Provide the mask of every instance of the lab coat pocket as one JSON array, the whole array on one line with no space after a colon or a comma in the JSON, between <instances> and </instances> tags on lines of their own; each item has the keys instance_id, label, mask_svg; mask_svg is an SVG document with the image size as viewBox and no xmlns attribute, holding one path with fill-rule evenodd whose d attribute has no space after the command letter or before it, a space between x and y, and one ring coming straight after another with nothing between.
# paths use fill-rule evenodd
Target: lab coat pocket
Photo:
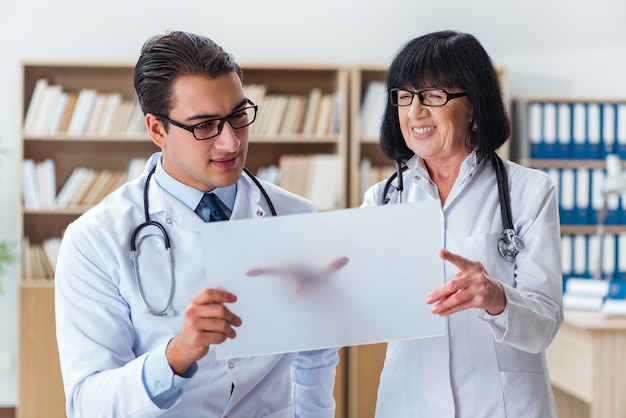
<instances>
[{"instance_id":1,"label":"lab coat pocket","mask_svg":"<svg viewBox=\"0 0 626 418\"><path fill-rule=\"evenodd\" d=\"M554 408L554 401L548 376L544 374L534 373L512 372L501 372L506 415L507 417L524 418L535 418L540 417L545 418L556 417L556 412Z\"/></svg>"},{"instance_id":2,"label":"lab coat pocket","mask_svg":"<svg viewBox=\"0 0 626 418\"><path fill-rule=\"evenodd\" d=\"M514 287L515 279L514 270L515 264L504 259L501 255L498 249L498 242L500 238L500 234L488 233L469 236L463 241L463 252L462 256L470 260L481 262L486 272L501 282Z\"/></svg>"},{"instance_id":3,"label":"lab coat pocket","mask_svg":"<svg viewBox=\"0 0 626 418\"><path fill-rule=\"evenodd\" d=\"M277 411L267 415L264 415L264 418L293 418L295 415L295 411L293 405L289 406L289 407L279 411Z\"/></svg>"}]
</instances>

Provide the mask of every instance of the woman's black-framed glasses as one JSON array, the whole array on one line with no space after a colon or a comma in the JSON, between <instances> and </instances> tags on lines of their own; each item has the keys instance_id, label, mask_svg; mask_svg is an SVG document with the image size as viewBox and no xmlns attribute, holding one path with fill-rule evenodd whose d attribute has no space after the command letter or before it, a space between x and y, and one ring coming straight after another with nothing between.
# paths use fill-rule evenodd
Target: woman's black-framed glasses
<instances>
[{"instance_id":1,"label":"woman's black-framed glasses","mask_svg":"<svg viewBox=\"0 0 626 418\"><path fill-rule=\"evenodd\" d=\"M206 120L194 125L186 125L175 121L163 115L157 114L158 119L172 124L173 125L191 132L196 140L205 140L213 138L220 134L225 123L228 122L233 129L240 129L250 125L255 121L258 107L251 99L247 99L247 106L232 113L222 118L215 118Z\"/></svg>"},{"instance_id":2,"label":"woman's black-framed glasses","mask_svg":"<svg viewBox=\"0 0 626 418\"><path fill-rule=\"evenodd\" d=\"M467 96L467 92L454 93L450 93L442 89L425 89L417 91L414 91L403 89L394 88L389 90L389 97L391 105L398 107L408 106L412 104L414 96L417 96L420 104L433 107L440 107L446 105L451 99Z\"/></svg>"}]
</instances>

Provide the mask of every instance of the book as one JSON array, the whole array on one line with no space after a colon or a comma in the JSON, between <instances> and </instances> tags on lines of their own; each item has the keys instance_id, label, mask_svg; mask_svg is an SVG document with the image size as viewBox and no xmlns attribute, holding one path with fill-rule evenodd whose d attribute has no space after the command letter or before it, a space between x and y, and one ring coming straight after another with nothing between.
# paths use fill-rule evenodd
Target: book
<instances>
[{"instance_id":1,"label":"book","mask_svg":"<svg viewBox=\"0 0 626 418\"><path fill-rule=\"evenodd\" d=\"M87 173L82 180L78 185L69 203L70 206L80 206L82 203L84 197L92 186L97 176L97 172L95 169L87 168Z\"/></svg>"},{"instance_id":2,"label":"book","mask_svg":"<svg viewBox=\"0 0 626 418\"><path fill-rule=\"evenodd\" d=\"M378 137L385 107L387 102L387 94L385 84L383 81L373 81L368 84L363 100L360 113L360 122L361 136L366 137Z\"/></svg>"},{"instance_id":3,"label":"book","mask_svg":"<svg viewBox=\"0 0 626 418\"><path fill-rule=\"evenodd\" d=\"M86 88L81 90L80 90L72 117L69 124L67 133L72 134L81 134L85 133L89 119L90 119L97 96L97 92L93 89Z\"/></svg>"},{"instance_id":4,"label":"book","mask_svg":"<svg viewBox=\"0 0 626 418\"><path fill-rule=\"evenodd\" d=\"M571 116L571 103L559 103L557 109L557 148L556 154L558 158L565 159L570 158L571 152L572 135L571 126L572 119Z\"/></svg>"},{"instance_id":5,"label":"book","mask_svg":"<svg viewBox=\"0 0 626 418\"><path fill-rule=\"evenodd\" d=\"M129 117L125 132L128 135L133 135L147 132L145 124L145 117L142 111L138 102L134 102Z\"/></svg>"},{"instance_id":6,"label":"book","mask_svg":"<svg viewBox=\"0 0 626 418\"><path fill-rule=\"evenodd\" d=\"M604 147L601 143L601 106L597 103L587 103L587 137L588 149L586 153L586 158L604 158Z\"/></svg>"},{"instance_id":7,"label":"book","mask_svg":"<svg viewBox=\"0 0 626 418\"><path fill-rule=\"evenodd\" d=\"M62 91L61 85L48 85L44 95L43 100L33 123L34 125L29 133L35 135L43 135L48 133L48 128L55 112L55 109L58 105L59 96L61 95Z\"/></svg>"},{"instance_id":8,"label":"book","mask_svg":"<svg viewBox=\"0 0 626 418\"><path fill-rule=\"evenodd\" d=\"M119 107L122 101L122 97L120 93L111 93L107 95L106 102L104 106L102 115L100 123L98 127L98 134L104 136L109 135L112 131L113 122L116 115Z\"/></svg>"},{"instance_id":9,"label":"book","mask_svg":"<svg viewBox=\"0 0 626 418\"><path fill-rule=\"evenodd\" d=\"M45 130L45 134L49 135L53 135L57 133L66 107L69 96L70 95L66 92L61 91L54 106Z\"/></svg>"},{"instance_id":10,"label":"book","mask_svg":"<svg viewBox=\"0 0 626 418\"><path fill-rule=\"evenodd\" d=\"M282 122L279 128L279 133L286 135L292 134L298 132L299 121L304 110L303 104L305 99L299 95L289 95L287 98L287 103Z\"/></svg>"},{"instance_id":11,"label":"book","mask_svg":"<svg viewBox=\"0 0 626 418\"><path fill-rule=\"evenodd\" d=\"M577 159L591 158L588 156L589 144L587 136L587 112L585 103L574 103L572 111L572 118L573 120L572 125L573 153L571 157Z\"/></svg>"},{"instance_id":12,"label":"book","mask_svg":"<svg viewBox=\"0 0 626 418\"><path fill-rule=\"evenodd\" d=\"M302 129L302 135L309 135L313 134L315 127L318 114L319 105L321 100L322 92L320 88L314 88L310 91L309 95L305 114Z\"/></svg>"},{"instance_id":13,"label":"book","mask_svg":"<svg viewBox=\"0 0 626 418\"><path fill-rule=\"evenodd\" d=\"M75 109L78 96L78 93L74 92L68 92L67 95L66 105L65 106L59 124L57 128L57 132L61 133L63 132L67 132L72 115Z\"/></svg>"},{"instance_id":14,"label":"book","mask_svg":"<svg viewBox=\"0 0 626 418\"><path fill-rule=\"evenodd\" d=\"M341 196L341 182L337 180L342 178L340 160L338 155L334 154L318 154L308 156L309 160L307 178L307 189L306 196L313 202L319 211L333 210L339 207Z\"/></svg>"},{"instance_id":15,"label":"book","mask_svg":"<svg viewBox=\"0 0 626 418\"><path fill-rule=\"evenodd\" d=\"M288 97L285 95L273 95L272 99L273 103L271 108L271 112L268 116L267 124L263 133L267 135L275 136L279 131L287 109L288 101Z\"/></svg>"},{"instance_id":16,"label":"book","mask_svg":"<svg viewBox=\"0 0 626 418\"><path fill-rule=\"evenodd\" d=\"M324 136L329 134L330 132L331 123L334 105L333 95L329 93L324 93L320 99L320 102L318 110L318 117L317 117L314 129L314 134L317 136Z\"/></svg>"},{"instance_id":17,"label":"book","mask_svg":"<svg viewBox=\"0 0 626 418\"><path fill-rule=\"evenodd\" d=\"M277 100L277 95L273 94L267 94L264 98L263 105L263 109L258 111L257 118L254 124L251 125L251 133L258 135L265 135L268 131L268 129L271 123L271 120L274 114L274 108L276 104Z\"/></svg>"},{"instance_id":18,"label":"book","mask_svg":"<svg viewBox=\"0 0 626 418\"><path fill-rule=\"evenodd\" d=\"M35 120L38 118L47 89L48 85L48 80L44 78L39 78L35 83L25 116L24 125L24 133L27 135L31 135L35 124Z\"/></svg>"},{"instance_id":19,"label":"book","mask_svg":"<svg viewBox=\"0 0 626 418\"><path fill-rule=\"evenodd\" d=\"M22 190L24 206L28 209L37 209L41 207L41 204L37 170L35 161L32 159L24 159L22 162Z\"/></svg>"},{"instance_id":20,"label":"book","mask_svg":"<svg viewBox=\"0 0 626 418\"><path fill-rule=\"evenodd\" d=\"M53 271L56 269L56 265L60 248L61 238L57 237L49 237L51 238L44 239L42 243L42 247L47 260Z\"/></svg>"},{"instance_id":21,"label":"book","mask_svg":"<svg viewBox=\"0 0 626 418\"><path fill-rule=\"evenodd\" d=\"M97 93L95 101L94 100L92 111L86 124L85 133L89 135L96 135L99 131L99 126L101 121L108 95L103 93Z\"/></svg>"},{"instance_id":22,"label":"book","mask_svg":"<svg viewBox=\"0 0 626 418\"><path fill-rule=\"evenodd\" d=\"M56 207L56 183L55 164L53 160L49 158L36 164L36 167L38 179L37 179L40 196L41 207L50 209Z\"/></svg>"},{"instance_id":23,"label":"book","mask_svg":"<svg viewBox=\"0 0 626 418\"><path fill-rule=\"evenodd\" d=\"M134 109L135 105L135 101L127 100L122 102L120 106L120 112L118 112L117 119L118 117L117 124L113 132L121 134L125 134L127 132Z\"/></svg>"},{"instance_id":24,"label":"book","mask_svg":"<svg viewBox=\"0 0 626 418\"><path fill-rule=\"evenodd\" d=\"M124 184L127 180L127 174L125 170L117 170L113 172L113 173L109 181L103 189L100 196L97 199L98 202L108 195Z\"/></svg>"},{"instance_id":25,"label":"book","mask_svg":"<svg viewBox=\"0 0 626 418\"><path fill-rule=\"evenodd\" d=\"M530 147L530 158L544 158L544 145L542 141L543 127L542 129L543 107L543 103L533 102L528 104L528 139Z\"/></svg>"},{"instance_id":26,"label":"book","mask_svg":"<svg viewBox=\"0 0 626 418\"><path fill-rule=\"evenodd\" d=\"M616 106L611 103L604 103L602 106L601 142L604 142L604 154L619 153L615 146L616 136Z\"/></svg>"},{"instance_id":27,"label":"book","mask_svg":"<svg viewBox=\"0 0 626 418\"><path fill-rule=\"evenodd\" d=\"M543 145L543 158L557 158L557 145L556 147L558 125L557 116L557 103L548 102L543 104L542 128L541 142Z\"/></svg>"},{"instance_id":28,"label":"book","mask_svg":"<svg viewBox=\"0 0 626 418\"><path fill-rule=\"evenodd\" d=\"M20 246L21 246L21 261L20 259L22 270L22 279L28 279L32 277L32 266L30 258L30 238L25 235L22 238Z\"/></svg>"},{"instance_id":29,"label":"book","mask_svg":"<svg viewBox=\"0 0 626 418\"><path fill-rule=\"evenodd\" d=\"M56 199L57 207L64 208L70 205L70 203L79 186L82 182L88 171L87 167L75 167L71 172L67 179L63 184L58 194Z\"/></svg>"},{"instance_id":30,"label":"book","mask_svg":"<svg viewBox=\"0 0 626 418\"><path fill-rule=\"evenodd\" d=\"M110 180L113 175L113 170L104 169L102 170L94 170L94 177L91 184L89 188L83 196L79 203L81 205L93 205L97 203L101 198L103 191L107 186Z\"/></svg>"}]
</instances>

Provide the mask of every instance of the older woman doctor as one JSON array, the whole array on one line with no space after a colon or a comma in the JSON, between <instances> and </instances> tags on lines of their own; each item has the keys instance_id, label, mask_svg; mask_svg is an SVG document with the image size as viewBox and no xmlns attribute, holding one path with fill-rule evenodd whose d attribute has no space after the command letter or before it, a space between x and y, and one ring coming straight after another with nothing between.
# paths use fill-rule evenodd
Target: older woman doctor
<instances>
[{"instance_id":1,"label":"older woman doctor","mask_svg":"<svg viewBox=\"0 0 626 418\"><path fill-rule=\"evenodd\" d=\"M443 216L444 248L439 252L444 262L445 284L432 292L424 303L431 303L433 314L446 316L447 336L432 338L390 342L380 381L376 417L454 417L458 418L495 417L557 417L544 352L556 334L563 320L561 301L562 287L559 220L555 187L547 174L503 160L504 171L508 178L513 231L517 234L519 254L506 260L497 249L504 225L495 166L498 161L494 151L509 137L510 128L496 72L488 54L472 35L450 31L426 34L409 42L398 52L389 69L386 82L389 95L381 130L381 147L388 157L409 167L386 193L384 181L366 192L363 206L439 199ZM411 236L407 236L405 245L411 245Z\"/></svg>"}]
</instances>

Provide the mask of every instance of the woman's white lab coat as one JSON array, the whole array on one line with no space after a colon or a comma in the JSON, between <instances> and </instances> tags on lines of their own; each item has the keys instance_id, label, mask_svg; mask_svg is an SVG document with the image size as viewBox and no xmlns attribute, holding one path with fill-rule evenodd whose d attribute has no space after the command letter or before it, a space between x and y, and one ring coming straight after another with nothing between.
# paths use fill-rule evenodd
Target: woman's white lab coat
<instances>
[{"instance_id":1,"label":"woman's white lab coat","mask_svg":"<svg viewBox=\"0 0 626 418\"><path fill-rule=\"evenodd\" d=\"M550 418L556 415L544 351L556 334L563 320L561 301L562 281L560 254L560 233L556 190L549 176L545 173L505 161L508 173L514 229L526 245L513 262L506 261L498 252L497 241L503 230L495 172L490 162L477 165L474 153L465 160L454 185L442 208L444 223L442 227L445 248L468 259L481 262L487 272L503 283L507 301L506 308L500 315L492 316L480 309L471 309L452 314L447 319L447 336L388 343L386 361L381 375L376 412L378 418L453 418ZM404 173L403 202L439 199L437 189L418 157L413 157L408 164L411 169ZM363 206L380 205L384 183L378 183L366 193ZM445 262L445 281L451 280L458 269L453 264ZM393 188L389 195L391 205L397 201L398 192ZM402 228L389 219L389 227ZM415 266L415 278L419 280L419 266ZM411 245L411 237L407 236L404 245Z\"/></svg>"},{"instance_id":2,"label":"woman's white lab coat","mask_svg":"<svg viewBox=\"0 0 626 418\"><path fill-rule=\"evenodd\" d=\"M332 396L337 356L336 349L216 361L213 349L199 362L197 372L161 410L150 400L142 381L142 368L146 355L156 347L166 343L180 330L184 312L190 298L209 285L203 261L200 228L203 222L193 211L163 190L152 179L149 188L149 218L163 225L170 237L176 280L172 306L178 315L157 317L146 313L138 294L130 256L131 232L144 221L143 195L147 169L142 176L120 188L69 226L64 236L56 274L56 306L57 336L69 417L273 417L334 417L334 403ZM166 254L160 241L149 238L141 247L140 268L146 298L151 305L160 309L167 299L168 279ZM272 215L257 186L243 175L237 184L237 195L231 219L255 218ZM315 210L310 202L268 184L264 184L279 215ZM246 255L232 247L233 262ZM156 153L146 168L155 164Z\"/></svg>"}]
</instances>

